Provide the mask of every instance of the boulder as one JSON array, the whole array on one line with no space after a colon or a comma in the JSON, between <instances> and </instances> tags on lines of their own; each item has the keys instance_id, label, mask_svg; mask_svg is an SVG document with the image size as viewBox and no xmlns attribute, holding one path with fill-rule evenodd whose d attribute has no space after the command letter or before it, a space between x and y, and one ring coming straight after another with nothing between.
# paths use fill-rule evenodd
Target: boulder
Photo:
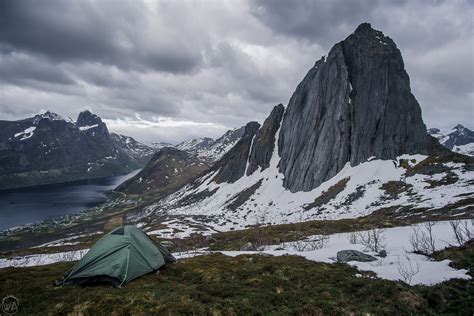
<instances>
[{"instance_id":1,"label":"boulder","mask_svg":"<svg viewBox=\"0 0 474 316\"><path fill-rule=\"evenodd\" d=\"M171 241L164 241L160 242L161 245L168 249L172 249L174 247L174 243Z\"/></svg>"},{"instance_id":2,"label":"boulder","mask_svg":"<svg viewBox=\"0 0 474 316\"><path fill-rule=\"evenodd\" d=\"M247 243L243 245L240 247L240 251L257 251L256 247L250 242L247 242Z\"/></svg>"},{"instance_id":3,"label":"boulder","mask_svg":"<svg viewBox=\"0 0 474 316\"><path fill-rule=\"evenodd\" d=\"M372 256L356 250L342 250L337 253L337 261L342 263L346 263L351 261L366 262L376 261L378 259Z\"/></svg>"}]
</instances>

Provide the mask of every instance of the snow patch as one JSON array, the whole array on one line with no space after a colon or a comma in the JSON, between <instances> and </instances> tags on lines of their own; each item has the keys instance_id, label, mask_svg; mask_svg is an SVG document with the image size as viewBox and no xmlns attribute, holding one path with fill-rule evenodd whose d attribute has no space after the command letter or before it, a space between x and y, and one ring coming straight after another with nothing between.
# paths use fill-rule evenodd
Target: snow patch
<instances>
[{"instance_id":1,"label":"snow patch","mask_svg":"<svg viewBox=\"0 0 474 316\"><path fill-rule=\"evenodd\" d=\"M35 129L36 131L36 127L34 126L32 126L19 133L17 133L13 136L16 138L21 136L20 142L21 141L31 138L34 134Z\"/></svg>"},{"instance_id":2,"label":"snow patch","mask_svg":"<svg viewBox=\"0 0 474 316\"><path fill-rule=\"evenodd\" d=\"M98 127L98 124L93 124L95 125L91 125L83 126L79 127L79 130L84 131L94 128Z\"/></svg>"}]
</instances>

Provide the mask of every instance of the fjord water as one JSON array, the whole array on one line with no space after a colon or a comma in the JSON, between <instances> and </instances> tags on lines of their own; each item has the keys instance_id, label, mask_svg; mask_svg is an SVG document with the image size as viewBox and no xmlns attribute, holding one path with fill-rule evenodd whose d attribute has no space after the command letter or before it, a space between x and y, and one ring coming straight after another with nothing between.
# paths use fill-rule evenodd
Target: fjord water
<instances>
[{"instance_id":1,"label":"fjord water","mask_svg":"<svg viewBox=\"0 0 474 316\"><path fill-rule=\"evenodd\" d=\"M138 170L123 175L78 181L67 183L54 184L14 190L0 191L0 231L17 226L31 223L64 215L79 212L91 207L101 204L107 200L105 192L113 189L121 183L139 172Z\"/></svg>"}]
</instances>

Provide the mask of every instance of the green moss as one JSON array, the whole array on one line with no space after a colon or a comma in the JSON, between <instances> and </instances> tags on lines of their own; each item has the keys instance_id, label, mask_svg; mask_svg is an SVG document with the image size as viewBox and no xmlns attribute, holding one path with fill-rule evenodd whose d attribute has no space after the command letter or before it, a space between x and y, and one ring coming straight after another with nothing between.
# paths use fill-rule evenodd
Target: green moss
<instances>
[{"instance_id":1,"label":"green moss","mask_svg":"<svg viewBox=\"0 0 474 316\"><path fill-rule=\"evenodd\" d=\"M429 186L426 188L434 188L440 186L448 185L456 183L459 179L457 175L453 172L452 171L448 171L444 177L440 180L428 180Z\"/></svg>"},{"instance_id":2,"label":"green moss","mask_svg":"<svg viewBox=\"0 0 474 316\"><path fill-rule=\"evenodd\" d=\"M403 193L409 193L411 189L413 186L402 181L389 181L387 182L382 184L381 189L385 191L386 195L390 198L394 199L398 198L399 195Z\"/></svg>"},{"instance_id":3,"label":"green moss","mask_svg":"<svg viewBox=\"0 0 474 316\"><path fill-rule=\"evenodd\" d=\"M474 269L473 271L474 263L474 240L462 247L452 247L441 251L433 252L432 257L436 260L441 261L447 259L451 260L450 266L457 269L467 269L470 275L474 277Z\"/></svg>"},{"instance_id":4,"label":"green moss","mask_svg":"<svg viewBox=\"0 0 474 316\"><path fill-rule=\"evenodd\" d=\"M426 174L430 175L450 171L450 168L443 164L450 162L464 164L464 168L472 169L474 165L474 158L460 154L448 151L436 155L432 155L407 170L406 175L411 176L417 174Z\"/></svg>"},{"instance_id":5,"label":"green moss","mask_svg":"<svg viewBox=\"0 0 474 316\"><path fill-rule=\"evenodd\" d=\"M330 187L314 200L314 202L308 204L303 207L305 210L309 210L313 208L322 206L322 205L327 203L331 200L335 198L338 194L344 190L347 184L350 179L350 177L348 177L341 180L332 186Z\"/></svg>"}]
</instances>

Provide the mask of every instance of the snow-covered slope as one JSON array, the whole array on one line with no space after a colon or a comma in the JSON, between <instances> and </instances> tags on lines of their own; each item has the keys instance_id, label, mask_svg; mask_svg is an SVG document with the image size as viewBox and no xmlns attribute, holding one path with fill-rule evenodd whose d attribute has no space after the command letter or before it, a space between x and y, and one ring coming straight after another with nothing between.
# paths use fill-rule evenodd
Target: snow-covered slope
<instances>
[{"instance_id":1,"label":"snow-covered slope","mask_svg":"<svg viewBox=\"0 0 474 316\"><path fill-rule=\"evenodd\" d=\"M214 141L207 147L196 151L196 155L200 158L210 161L216 161L218 160L235 145L242 136L244 131L244 127L240 127L232 130L227 131L223 136Z\"/></svg>"},{"instance_id":2,"label":"snow-covered slope","mask_svg":"<svg viewBox=\"0 0 474 316\"><path fill-rule=\"evenodd\" d=\"M183 151L190 152L196 152L203 149L208 148L214 141L213 139L208 137L203 137L205 138L197 138L186 140L176 145L175 148L176 148Z\"/></svg>"},{"instance_id":3,"label":"snow-covered slope","mask_svg":"<svg viewBox=\"0 0 474 316\"><path fill-rule=\"evenodd\" d=\"M474 131L467 128L460 124L458 124L453 129L441 131L440 129L434 128L428 129L428 133L437 138L439 142L447 148L455 152L466 155L474 156Z\"/></svg>"},{"instance_id":4,"label":"snow-covered slope","mask_svg":"<svg viewBox=\"0 0 474 316\"><path fill-rule=\"evenodd\" d=\"M453 214L474 211L473 196L474 171L472 160L457 163L445 162L452 158L431 158L421 155L403 155L394 160L371 160L351 168L349 163L334 177L311 191L293 193L283 187L283 176L278 169L278 135L269 168L245 175L233 183L217 183L213 181L218 171L207 174L195 182L188 185L158 202L145 208L141 213L129 218L132 222L152 222L157 215L179 216L184 223L183 217L188 217L192 227L198 222L209 228L207 232L241 229L256 223L273 224L297 222L319 219L338 219L364 216L383 209L405 216L404 212L433 211L444 208ZM471 201L464 204L455 205L467 199Z\"/></svg>"}]
</instances>

